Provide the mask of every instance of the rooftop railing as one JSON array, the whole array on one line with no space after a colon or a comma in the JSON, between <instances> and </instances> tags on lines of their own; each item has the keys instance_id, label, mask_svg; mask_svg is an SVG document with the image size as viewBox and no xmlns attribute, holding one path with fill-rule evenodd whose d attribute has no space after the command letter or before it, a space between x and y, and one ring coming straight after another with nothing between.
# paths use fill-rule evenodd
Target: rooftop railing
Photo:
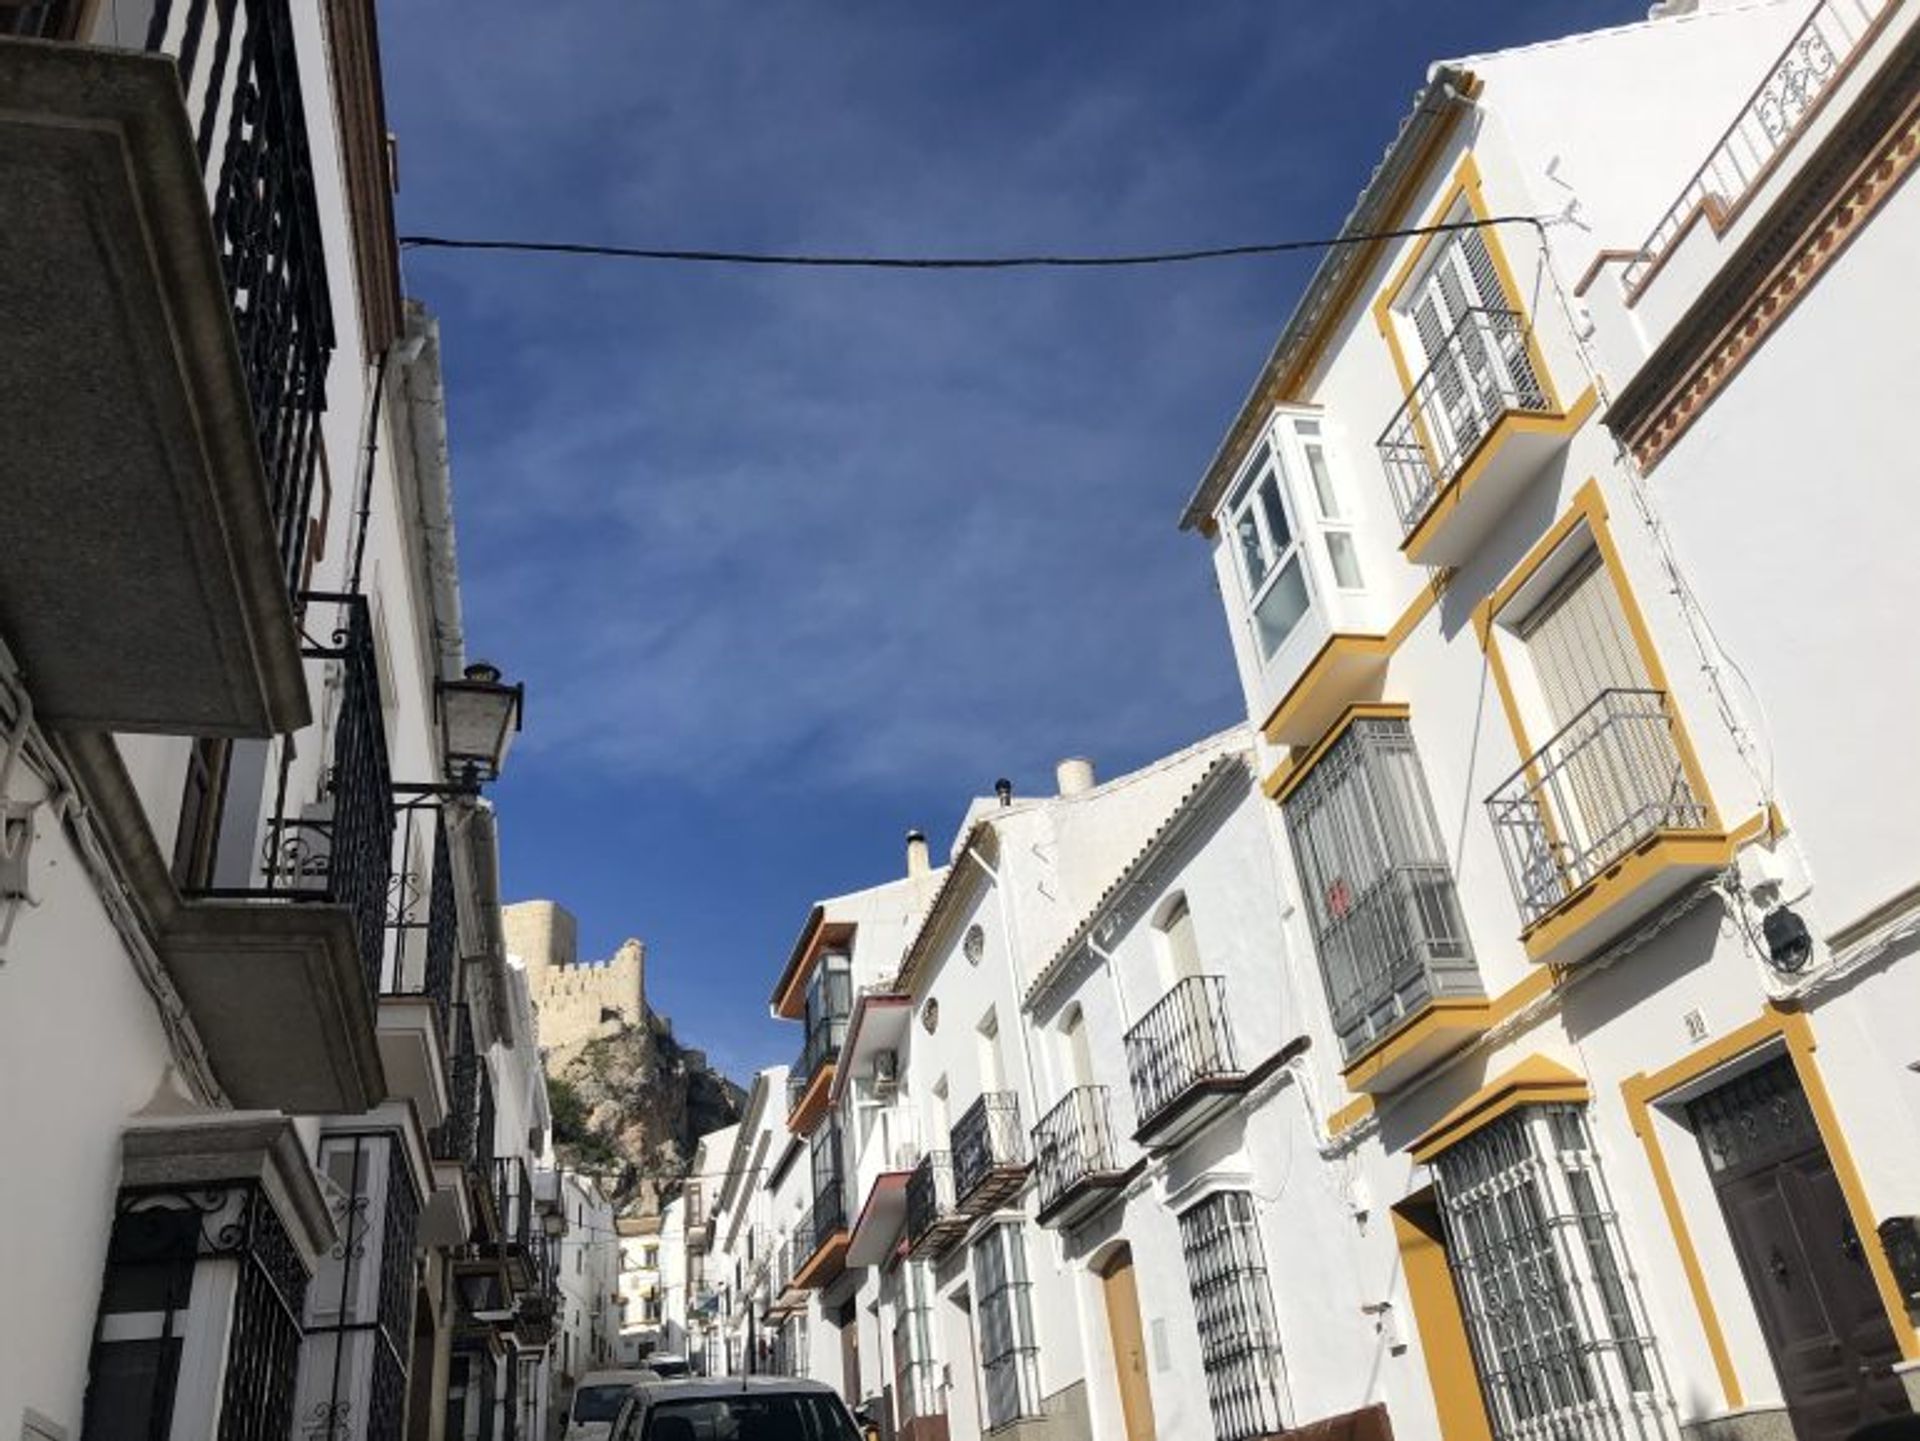
<instances>
[{"instance_id":1,"label":"rooftop railing","mask_svg":"<svg viewBox=\"0 0 1920 1441\"><path fill-rule=\"evenodd\" d=\"M1404 532L1410 535L1426 516L1440 492L1458 476L1471 455L1504 415L1513 412L1547 413L1552 408L1527 349L1527 318L1504 309L1471 309L1454 327L1376 443Z\"/></svg>"},{"instance_id":2,"label":"rooftop railing","mask_svg":"<svg viewBox=\"0 0 1920 1441\"><path fill-rule=\"evenodd\" d=\"M1892 9L1896 0L1822 0L1795 34L1698 169L1643 243L1637 256L1621 271L1624 284L1631 291L1640 289L1697 214L1705 213L1722 227L1760 184L1801 127L1819 110L1851 60Z\"/></svg>"},{"instance_id":3,"label":"rooftop railing","mask_svg":"<svg viewBox=\"0 0 1920 1441\"><path fill-rule=\"evenodd\" d=\"M1227 1011L1223 976L1190 976L1176 983L1125 1035L1125 1046L1136 1111L1142 1131L1148 1130L1196 1085L1241 1074Z\"/></svg>"},{"instance_id":4,"label":"rooftop railing","mask_svg":"<svg viewBox=\"0 0 1920 1441\"><path fill-rule=\"evenodd\" d=\"M1709 822L1709 808L1694 791L1678 750L1670 700L1664 692L1647 689L1611 689L1603 691L1487 799L1487 804L1523 922L1529 926L1546 916L1627 852L1662 830L1704 830Z\"/></svg>"}]
</instances>

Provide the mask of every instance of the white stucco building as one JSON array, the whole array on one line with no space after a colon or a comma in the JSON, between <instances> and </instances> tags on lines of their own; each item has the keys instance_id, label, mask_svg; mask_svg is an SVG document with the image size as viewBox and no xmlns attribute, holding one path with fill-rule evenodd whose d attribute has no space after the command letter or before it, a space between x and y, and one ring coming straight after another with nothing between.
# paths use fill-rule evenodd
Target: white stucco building
<instances>
[{"instance_id":1,"label":"white stucco building","mask_svg":"<svg viewBox=\"0 0 1920 1441\"><path fill-rule=\"evenodd\" d=\"M552 1281L527 1182L546 1127L531 1014L500 940L496 816L481 794L520 719L518 690L467 666L436 323L400 293L373 5L150 4L130 37L125 8L53 0L0 13L0 192L6 429L0 481L9 509L0 559L0 1113L33 1148L35 1180L6 1199L0 1262L22 1302L0 1326L0 1427L44 1441L85 1435L419 1437L520 1435L513 1378L542 1364Z\"/></svg>"},{"instance_id":2,"label":"white stucco building","mask_svg":"<svg viewBox=\"0 0 1920 1441\"><path fill-rule=\"evenodd\" d=\"M1349 1305L1290 1319L1283 1301L1273 1348L1292 1380L1291 1425L1355 1402L1337 1382L1361 1377L1399 1436L1842 1437L1863 1420L1907 1411L1915 1389L1920 1083L1915 1077L1915 886L1906 802L1920 775L1897 763L1913 667L1887 667L1920 594L1903 554L1920 506L1903 483L1892 378L1911 369L1912 328L1877 324L1920 233L1909 187L1919 17L1910 5L1836 2L1681 6L1644 24L1437 66L1288 323L1182 518L1210 542L1268 793L1282 814L1296 991L1321 994L1305 1068L1331 1104L1326 1162L1351 1215L1313 1235L1315 1254L1351 1247L1376 1343L1355 1346ZM1302 1245L1269 1220L1264 1240L1284 1276Z\"/></svg>"}]
</instances>

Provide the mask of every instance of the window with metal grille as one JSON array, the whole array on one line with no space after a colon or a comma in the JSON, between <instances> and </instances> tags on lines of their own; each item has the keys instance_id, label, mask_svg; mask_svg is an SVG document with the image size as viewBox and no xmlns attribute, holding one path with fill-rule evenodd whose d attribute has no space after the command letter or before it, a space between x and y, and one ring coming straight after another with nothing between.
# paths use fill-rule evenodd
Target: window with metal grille
<instances>
[{"instance_id":1,"label":"window with metal grille","mask_svg":"<svg viewBox=\"0 0 1920 1441\"><path fill-rule=\"evenodd\" d=\"M924 1263L905 1260L884 1273L882 1280L882 1301L891 1309L893 1362L898 1424L902 1427L915 1418L943 1414L939 1393L939 1376L931 1342L931 1293Z\"/></svg>"},{"instance_id":2,"label":"window with metal grille","mask_svg":"<svg viewBox=\"0 0 1920 1441\"><path fill-rule=\"evenodd\" d=\"M1038 1348L1031 1310L1030 1287L1021 1228L1017 1223L994 1226L973 1248L973 1266L980 1321L980 1346L988 1430L1039 1414Z\"/></svg>"},{"instance_id":3,"label":"window with metal grille","mask_svg":"<svg viewBox=\"0 0 1920 1441\"><path fill-rule=\"evenodd\" d=\"M1245 1191L1217 1192L1181 1214L1179 1219L1215 1433L1220 1441L1239 1441L1284 1429L1279 1392L1280 1343L1253 1198Z\"/></svg>"},{"instance_id":4,"label":"window with metal grille","mask_svg":"<svg viewBox=\"0 0 1920 1441\"><path fill-rule=\"evenodd\" d=\"M1284 804L1285 817L1308 906L1333 1021L1348 1059L1377 1041L1440 994L1479 994L1481 987L1449 866L1408 721L1395 716L1354 720Z\"/></svg>"},{"instance_id":5,"label":"window with metal grille","mask_svg":"<svg viewBox=\"0 0 1920 1441\"><path fill-rule=\"evenodd\" d=\"M1443 1151L1434 1163L1449 1255L1494 1434L1498 1438L1668 1437L1674 1424L1655 1348L1619 1236L1616 1217L1592 1145L1582 1106L1530 1106L1515 1111Z\"/></svg>"}]
</instances>

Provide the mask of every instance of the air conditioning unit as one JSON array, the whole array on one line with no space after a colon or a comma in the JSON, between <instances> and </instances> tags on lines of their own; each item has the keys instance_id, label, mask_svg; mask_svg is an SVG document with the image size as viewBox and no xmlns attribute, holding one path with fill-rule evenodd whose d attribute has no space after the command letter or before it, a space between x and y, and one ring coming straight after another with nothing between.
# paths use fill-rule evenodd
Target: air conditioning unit
<instances>
[{"instance_id":1,"label":"air conditioning unit","mask_svg":"<svg viewBox=\"0 0 1920 1441\"><path fill-rule=\"evenodd\" d=\"M899 1074L899 1057L895 1050L882 1050L875 1053L873 1061L873 1083L876 1093L889 1096L897 1089Z\"/></svg>"}]
</instances>

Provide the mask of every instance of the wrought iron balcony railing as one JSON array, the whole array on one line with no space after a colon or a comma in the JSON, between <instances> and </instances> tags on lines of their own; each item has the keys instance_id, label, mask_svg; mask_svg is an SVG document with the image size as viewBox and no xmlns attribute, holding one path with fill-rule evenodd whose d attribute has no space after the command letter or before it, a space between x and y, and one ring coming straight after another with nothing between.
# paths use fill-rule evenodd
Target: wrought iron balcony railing
<instances>
[{"instance_id":1,"label":"wrought iron balcony railing","mask_svg":"<svg viewBox=\"0 0 1920 1441\"><path fill-rule=\"evenodd\" d=\"M289 0L158 0L146 6L145 32L113 40L175 57L182 93L195 108L188 117L208 189L212 220L285 579L291 596L303 582L328 365L336 342ZM88 7L70 0L0 3L0 34L75 40L75 22Z\"/></svg>"},{"instance_id":2,"label":"wrought iron balcony railing","mask_svg":"<svg viewBox=\"0 0 1920 1441\"><path fill-rule=\"evenodd\" d=\"M797 1247L796 1271L847 1228L843 1189L836 1174L817 1191L810 1206L796 1224L795 1235Z\"/></svg>"},{"instance_id":3,"label":"wrought iron balcony railing","mask_svg":"<svg viewBox=\"0 0 1920 1441\"><path fill-rule=\"evenodd\" d=\"M273 808L266 824L259 877L252 886L203 889L194 893L207 898L344 904L351 913L368 997L380 992L396 817L368 600L362 595L308 592L299 597L306 638L303 655L338 665L339 700L321 801L303 806L290 793L296 746L283 741Z\"/></svg>"},{"instance_id":4,"label":"wrought iron balcony railing","mask_svg":"<svg viewBox=\"0 0 1920 1441\"><path fill-rule=\"evenodd\" d=\"M1404 531L1409 536L1425 518L1440 492L1459 475L1467 460L1504 415L1513 412L1546 413L1552 408L1527 350L1527 319L1516 312L1499 309L1472 309L1455 326L1376 443Z\"/></svg>"},{"instance_id":5,"label":"wrought iron balcony railing","mask_svg":"<svg viewBox=\"0 0 1920 1441\"><path fill-rule=\"evenodd\" d=\"M478 1066L479 1096L476 1117L472 1169L474 1176L490 1180L495 1158L496 1105L491 1080L485 1065Z\"/></svg>"},{"instance_id":6,"label":"wrought iron balcony railing","mask_svg":"<svg viewBox=\"0 0 1920 1441\"><path fill-rule=\"evenodd\" d=\"M924 1155L909 1177L907 1185L907 1231L910 1253L917 1258L937 1254L966 1230L970 1219L956 1207L953 1169L949 1151L930 1151Z\"/></svg>"},{"instance_id":7,"label":"wrought iron balcony railing","mask_svg":"<svg viewBox=\"0 0 1920 1441\"><path fill-rule=\"evenodd\" d=\"M1021 1124L1017 1095L1009 1091L983 1093L966 1111L950 1132L956 1205L963 1211L978 1211L992 1207L1020 1188L1029 1168L1025 1131Z\"/></svg>"},{"instance_id":8,"label":"wrought iron balcony railing","mask_svg":"<svg viewBox=\"0 0 1920 1441\"><path fill-rule=\"evenodd\" d=\"M1142 1132L1150 1131L1159 1120L1197 1086L1242 1074L1227 1013L1224 977L1192 976L1178 982L1125 1035L1124 1041L1136 1111Z\"/></svg>"},{"instance_id":9,"label":"wrought iron balcony railing","mask_svg":"<svg viewBox=\"0 0 1920 1441\"><path fill-rule=\"evenodd\" d=\"M1071 1089L1032 1131L1038 1183L1038 1208L1043 1216L1074 1189L1095 1179L1118 1174L1107 1086L1084 1086Z\"/></svg>"},{"instance_id":10,"label":"wrought iron balcony railing","mask_svg":"<svg viewBox=\"0 0 1920 1441\"><path fill-rule=\"evenodd\" d=\"M1710 810L1695 791L1682 761L1669 696L1657 690L1611 689L1603 691L1489 798L1487 804L1523 922L1531 927L1624 855L1661 831L1706 829Z\"/></svg>"},{"instance_id":11,"label":"wrought iron balcony railing","mask_svg":"<svg viewBox=\"0 0 1920 1441\"><path fill-rule=\"evenodd\" d=\"M389 941L380 994L392 996L424 996L431 999L440 1015L443 1035L452 1000L458 939L449 824L443 814L432 827L421 819L429 807L413 804L403 807L398 850L401 859L390 880L387 923ZM419 856L424 846L431 845L431 861L423 865Z\"/></svg>"},{"instance_id":12,"label":"wrought iron balcony railing","mask_svg":"<svg viewBox=\"0 0 1920 1441\"><path fill-rule=\"evenodd\" d=\"M814 1023L796 1060L789 1080L791 1101L795 1107L824 1067L837 1061L847 1026L845 1015L823 1018Z\"/></svg>"},{"instance_id":13,"label":"wrought iron balcony railing","mask_svg":"<svg viewBox=\"0 0 1920 1441\"><path fill-rule=\"evenodd\" d=\"M430 1153L435 1161L457 1161L471 1168L475 1163L480 1096L481 1064L475 1049L472 1025L467 1006L463 1002L453 1009L451 1051L448 1070L450 1104L446 1119L429 1133Z\"/></svg>"},{"instance_id":14,"label":"wrought iron balcony railing","mask_svg":"<svg viewBox=\"0 0 1920 1441\"><path fill-rule=\"evenodd\" d=\"M1854 55L1893 9L1896 0L1822 0L1795 34L1731 124L1621 274L1628 289L1639 289L1697 215L1707 213L1721 227L1763 180L1797 132L1823 104Z\"/></svg>"}]
</instances>

